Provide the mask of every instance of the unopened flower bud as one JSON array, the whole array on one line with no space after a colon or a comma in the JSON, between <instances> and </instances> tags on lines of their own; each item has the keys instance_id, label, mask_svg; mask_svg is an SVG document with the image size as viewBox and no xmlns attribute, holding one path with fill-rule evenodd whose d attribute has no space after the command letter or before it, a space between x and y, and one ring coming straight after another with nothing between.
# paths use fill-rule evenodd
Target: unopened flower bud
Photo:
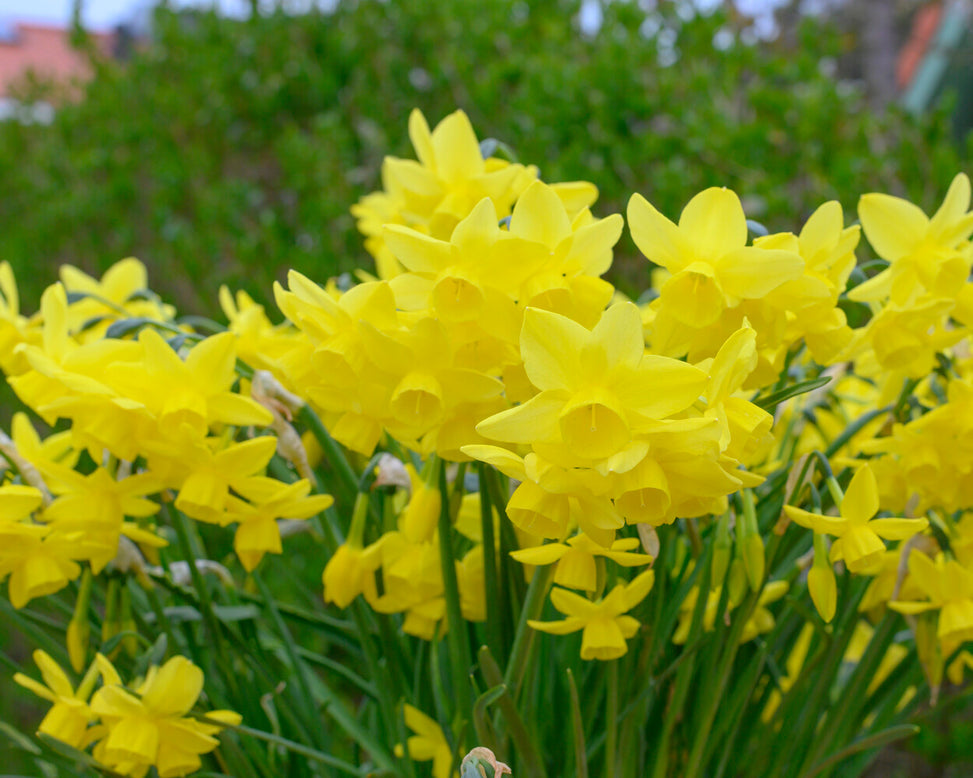
<instances>
[{"instance_id":1,"label":"unopened flower bud","mask_svg":"<svg viewBox=\"0 0 973 778\"><path fill-rule=\"evenodd\" d=\"M747 576L743 562L740 557L735 557L732 561L726 578L728 589L728 597L730 609L736 608L744 599L748 585Z\"/></svg>"},{"instance_id":2,"label":"unopened flower bud","mask_svg":"<svg viewBox=\"0 0 973 778\"><path fill-rule=\"evenodd\" d=\"M759 534L752 533L741 539L741 545L742 557L749 585L752 591L758 591L762 588L765 572L765 556L763 540Z\"/></svg>"},{"instance_id":3,"label":"unopened flower bud","mask_svg":"<svg viewBox=\"0 0 973 778\"><path fill-rule=\"evenodd\" d=\"M830 623L834 617L836 610L837 594L836 581L833 570L830 565L820 565L816 564L809 570L807 583L812 600L818 613L826 623Z\"/></svg>"},{"instance_id":4,"label":"unopened flower bud","mask_svg":"<svg viewBox=\"0 0 973 778\"><path fill-rule=\"evenodd\" d=\"M423 542L431 538L437 525L442 504L442 498L438 488L420 482L414 492L404 512L402 523L402 531L409 541L415 543Z\"/></svg>"}]
</instances>

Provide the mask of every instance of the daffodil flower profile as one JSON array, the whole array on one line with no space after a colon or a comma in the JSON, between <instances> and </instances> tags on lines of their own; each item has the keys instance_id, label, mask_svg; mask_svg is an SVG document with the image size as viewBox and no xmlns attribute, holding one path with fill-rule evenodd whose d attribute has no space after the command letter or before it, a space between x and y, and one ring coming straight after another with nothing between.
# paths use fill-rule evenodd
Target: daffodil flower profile
<instances>
[{"instance_id":1,"label":"daffodil flower profile","mask_svg":"<svg viewBox=\"0 0 973 778\"><path fill-rule=\"evenodd\" d=\"M548 622L533 620L527 622L531 628L560 636L583 629L581 651L582 659L612 660L624 655L627 651L626 640L635 636L640 623L634 618L625 614L641 602L649 594L655 579L655 571L649 570L638 575L629 584L618 584L604 597L596 602L564 589L554 589L551 594L551 602L566 618L560 621Z\"/></svg>"},{"instance_id":2,"label":"daffodil flower profile","mask_svg":"<svg viewBox=\"0 0 973 778\"><path fill-rule=\"evenodd\" d=\"M877 480L870 466L866 464L860 468L853 478L839 506L840 515L836 517L817 515L793 506L786 506L785 511L791 520L814 531L838 537L831 548L831 561L843 561L853 573L860 573L875 569L886 549L883 540L904 540L925 529L928 524L927 519L883 518L873 518L880 508Z\"/></svg>"},{"instance_id":3,"label":"daffodil flower profile","mask_svg":"<svg viewBox=\"0 0 973 778\"><path fill-rule=\"evenodd\" d=\"M181 311L152 290L147 266L127 257L97 276L66 265L28 309L10 262L0 262L0 370L24 406L0 432L0 604L11 687L0 687L0 703L36 696L47 710L17 709L38 738L0 729L35 774L145 778L376 775L392 778L593 775L628 778L860 775L878 746L908 736L937 704L961 702L973 635L973 238L969 179L957 175L931 218L922 205L874 191L860 197L857 225L835 199L764 227L746 217L754 193L713 186L692 194L676 221L633 193L625 217L601 210L593 183L542 179L554 166L518 163L501 142L482 142L462 110L430 124L417 109L407 123L415 159L386 157L380 187L352 209L374 263L334 279L291 268L272 289L219 289L220 321ZM646 263L623 267L624 293L608 279L626 225ZM864 237L877 258L859 265Z\"/></svg>"}]
</instances>

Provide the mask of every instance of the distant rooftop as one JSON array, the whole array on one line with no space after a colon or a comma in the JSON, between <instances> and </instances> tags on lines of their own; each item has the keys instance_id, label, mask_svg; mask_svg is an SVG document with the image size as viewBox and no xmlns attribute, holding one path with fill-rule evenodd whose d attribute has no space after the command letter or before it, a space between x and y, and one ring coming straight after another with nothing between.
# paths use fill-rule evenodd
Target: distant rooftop
<instances>
[{"instance_id":1,"label":"distant rooftop","mask_svg":"<svg viewBox=\"0 0 973 778\"><path fill-rule=\"evenodd\" d=\"M40 24L0 22L0 99L8 98L11 86L29 71L59 81L68 81L88 78L90 70L83 56L70 47L70 29ZM112 35L103 33L90 33L100 49L109 54L111 47Z\"/></svg>"}]
</instances>

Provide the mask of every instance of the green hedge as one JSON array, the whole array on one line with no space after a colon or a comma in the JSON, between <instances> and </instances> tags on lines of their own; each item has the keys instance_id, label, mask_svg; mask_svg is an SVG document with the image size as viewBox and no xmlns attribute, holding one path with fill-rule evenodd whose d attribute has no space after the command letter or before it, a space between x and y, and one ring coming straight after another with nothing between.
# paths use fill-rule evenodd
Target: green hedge
<instances>
[{"instance_id":1,"label":"green hedge","mask_svg":"<svg viewBox=\"0 0 973 778\"><path fill-rule=\"evenodd\" d=\"M433 124L458 106L466 109L480 135L506 140L524 162L543 161L542 175L549 181L591 177L602 191L599 213L622 211L631 193L639 190L666 213L675 216L693 193L712 184L736 188L752 216L777 229L794 229L793 214L807 215L822 199L837 197L850 209L858 192L874 189L900 193L931 207L963 162L940 115L919 124L895 111L879 117L867 111L861 92L823 73L822 62L841 53L839 35L809 20L797 46L735 44L720 52L712 46L717 31L735 29L723 13L683 20L671 10L647 15L634 3L606 3L601 31L588 37L577 30L579 3L566 0L422 3L363 0L339 3L335 12L292 16L279 12L242 22L203 12L156 11L154 39L125 64L101 63L82 100L62 108L51 126L0 123L0 247L17 271L29 302L63 261L99 271L123 256L137 255L148 264L155 286L190 310L207 310L220 282L263 293L292 266L318 278L369 263L347 209L359 196L379 186L379 165L385 152L411 157L406 131L408 112L419 105ZM622 285L645 272L628 237L620 245L614 280Z\"/></svg>"}]
</instances>

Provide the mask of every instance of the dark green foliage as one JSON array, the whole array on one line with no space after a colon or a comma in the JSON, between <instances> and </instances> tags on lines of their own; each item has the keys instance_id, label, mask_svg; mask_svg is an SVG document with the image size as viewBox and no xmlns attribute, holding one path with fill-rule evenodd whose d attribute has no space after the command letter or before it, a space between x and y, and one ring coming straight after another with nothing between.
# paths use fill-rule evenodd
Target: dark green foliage
<instances>
[{"instance_id":1,"label":"dark green foliage","mask_svg":"<svg viewBox=\"0 0 973 778\"><path fill-rule=\"evenodd\" d=\"M638 191L673 218L693 193L714 183L736 188L752 216L774 230L796 228L817 203L836 196L850 210L861 192L879 190L908 195L926 208L935 205L962 161L941 116L919 124L897 113L873 116L856 89L823 73L822 61L841 52L841 39L816 23L807 22L797 42L713 47L714 34L737 34L724 13L682 21L671 9L646 16L635 3L607 3L600 32L587 37L579 32L577 0L421 3L365 0L339 3L336 11L296 17L277 12L248 21L222 19L208 12L156 12L154 39L125 64L101 63L81 102L64 105L51 126L0 124L0 229L3 257L13 262L31 310L37 294L64 261L99 271L126 255L144 259L156 288L189 309L211 313L218 284L242 285L262 300L270 298L270 282L295 266L316 279L369 263L347 209L362 194L378 187L383 154L412 155L405 129L410 108L422 107L432 125L457 106L467 110L480 136L503 139L550 181L587 178L601 188L600 214L623 210L632 191ZM615 280L632 292L646 284L644 265L627 236L620 245Z\"/></svg>"}]
</instances>

